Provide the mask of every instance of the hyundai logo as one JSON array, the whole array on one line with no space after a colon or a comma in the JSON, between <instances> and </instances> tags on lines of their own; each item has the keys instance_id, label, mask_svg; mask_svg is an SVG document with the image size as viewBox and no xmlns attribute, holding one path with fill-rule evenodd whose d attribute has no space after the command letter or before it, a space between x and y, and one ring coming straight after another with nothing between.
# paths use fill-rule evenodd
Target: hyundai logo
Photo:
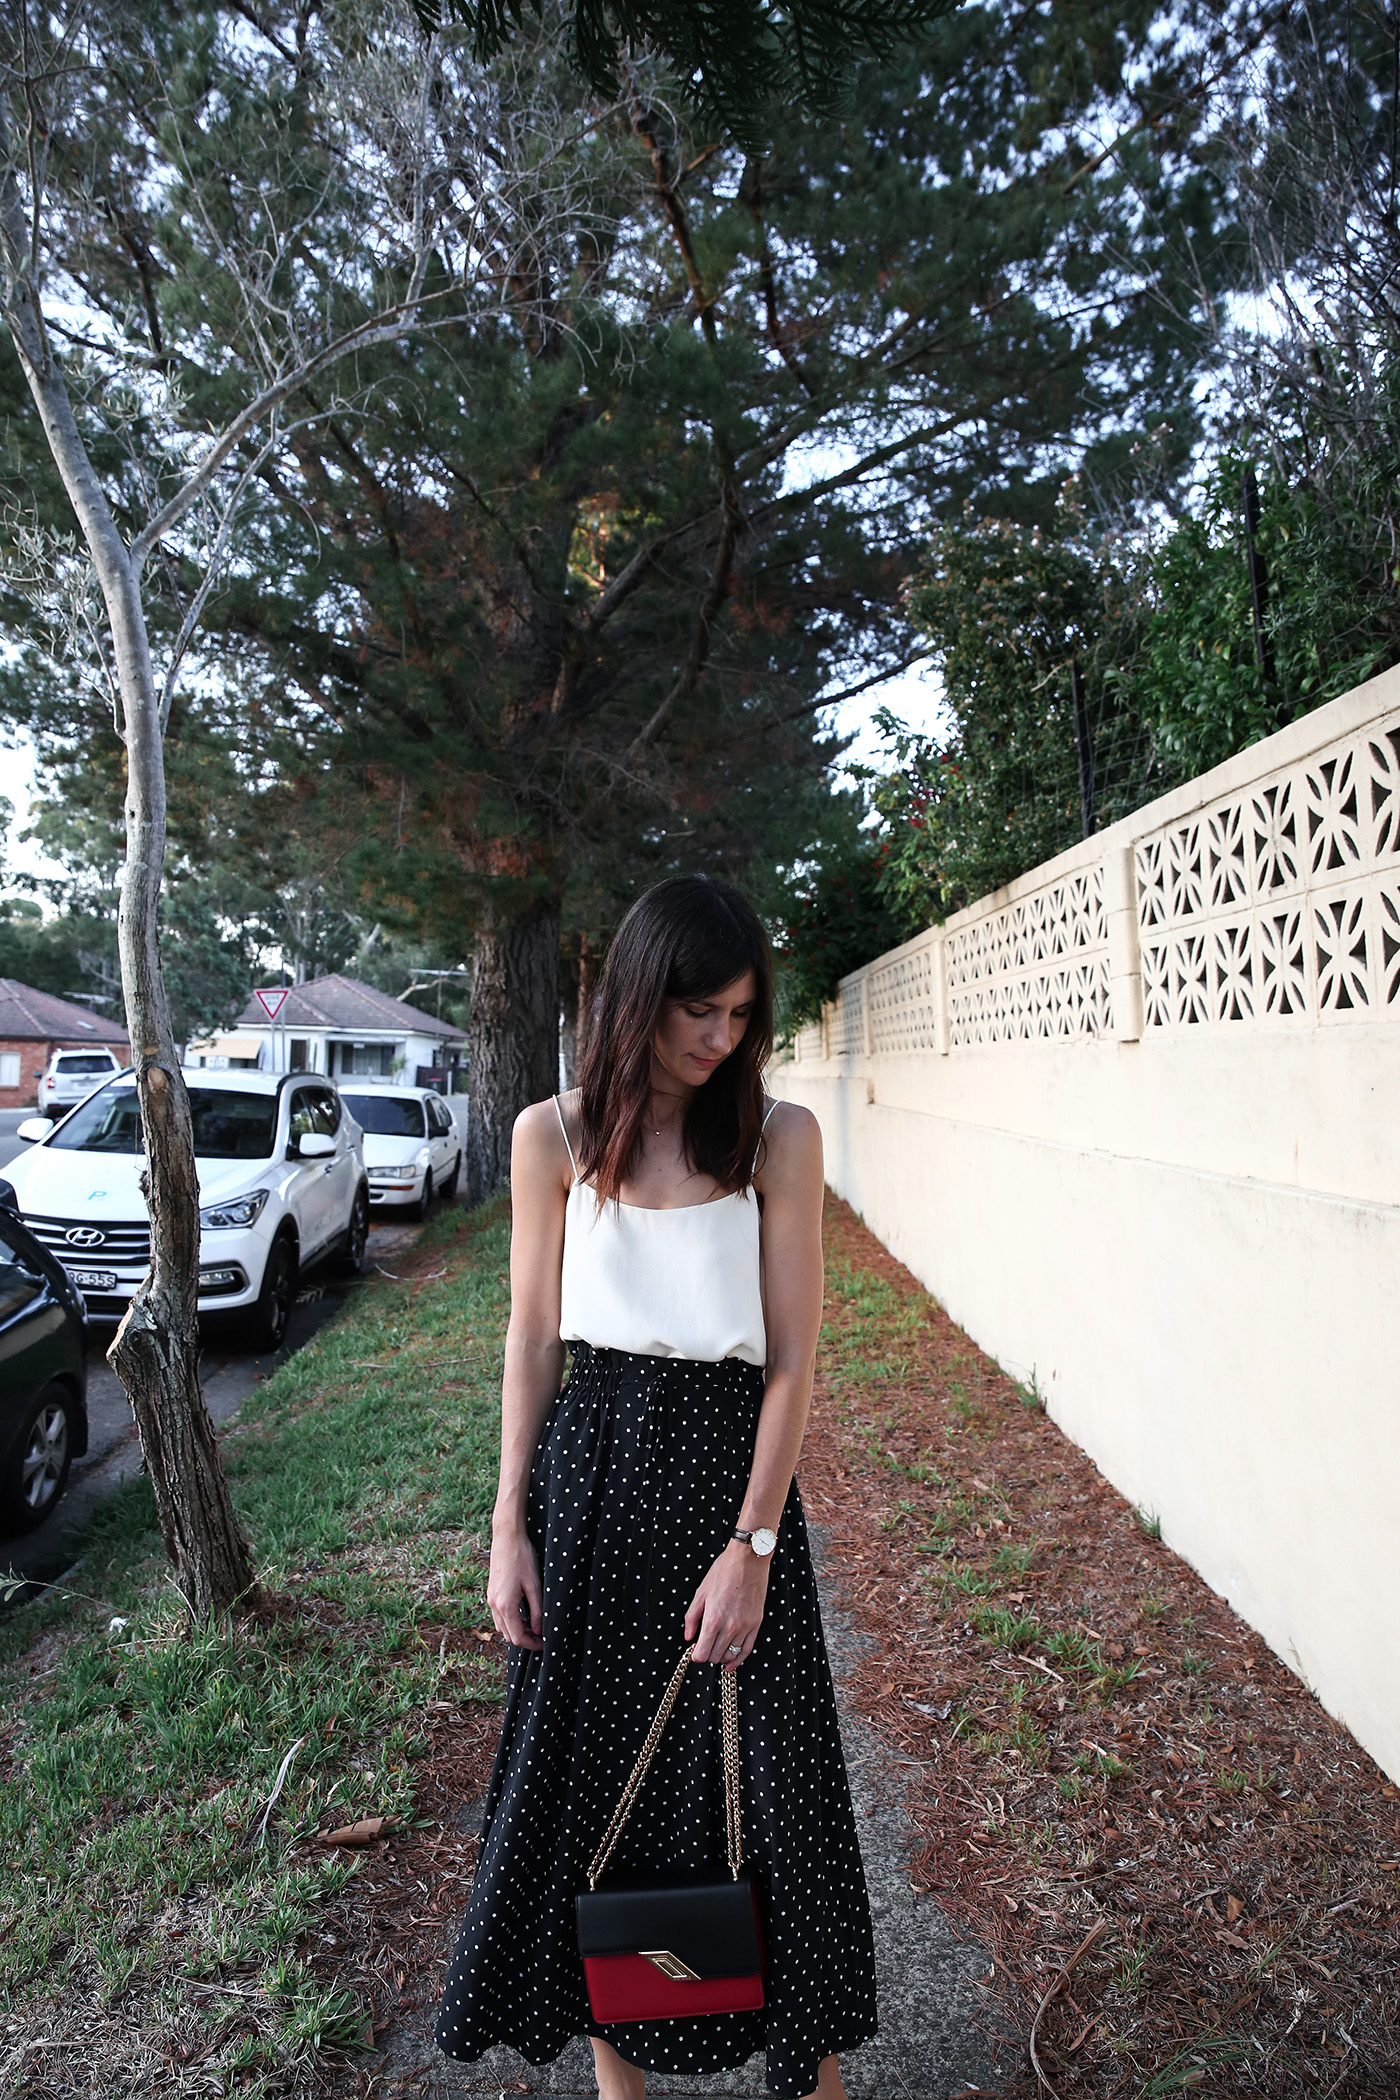
<instances>
[{"instance_id":1,"label":"hyundai logo","mask_svg":"<svg viewBox=\"0 0 1400 2100\"><path fill-rule=\"evenodd\" d=\"M68 1230L65 1234L66 1243L76 1248L91 1249L104 1245L106 1236L102 1231L92 1228L75 1227Z\"/></svg>"}]
</instances>

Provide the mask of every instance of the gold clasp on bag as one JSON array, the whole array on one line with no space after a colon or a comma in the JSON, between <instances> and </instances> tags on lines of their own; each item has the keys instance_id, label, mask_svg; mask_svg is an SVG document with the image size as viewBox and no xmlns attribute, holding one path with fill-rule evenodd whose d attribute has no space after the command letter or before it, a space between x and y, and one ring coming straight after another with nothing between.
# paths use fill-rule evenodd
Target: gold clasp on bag
<instances>
[{"instance_id":1,"label":"gold clasp on bag","mask_svg":"<svg viewBox=\"0 0 1400 2100\"><path fill-rule=\"evenodd\" d=\"M642 1958L648 1961L669 1979L676 1982L701 1980L698 1974L669 1949L638 1950Z\"/></svg>"}]
</instances>

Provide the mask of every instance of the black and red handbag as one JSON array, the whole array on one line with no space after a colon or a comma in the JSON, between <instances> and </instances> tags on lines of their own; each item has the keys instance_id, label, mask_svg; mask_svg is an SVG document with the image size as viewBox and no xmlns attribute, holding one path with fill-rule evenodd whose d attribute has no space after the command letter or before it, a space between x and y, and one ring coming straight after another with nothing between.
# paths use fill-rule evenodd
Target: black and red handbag
<instances>
[{"instance_id":1,"label":"black and red handbag","mask_svg":"<svg viewBox=\"0 0 1400 2100\"><path fill-rule=\"evenodd\" d=\"M761 2009L763 2002L764 1949L754 1887L743 1863L739 1797L737 1672L723 1669L721 1719L726 1806L728 1868L651 1880L602 1879L608 1861L643 1784L693 1655L693 1645L681 1657L588 1874L588 1888L576 1897L577 1929L591 2011L598 2024L666 2019Z\"/></svg>"}]
</instances>

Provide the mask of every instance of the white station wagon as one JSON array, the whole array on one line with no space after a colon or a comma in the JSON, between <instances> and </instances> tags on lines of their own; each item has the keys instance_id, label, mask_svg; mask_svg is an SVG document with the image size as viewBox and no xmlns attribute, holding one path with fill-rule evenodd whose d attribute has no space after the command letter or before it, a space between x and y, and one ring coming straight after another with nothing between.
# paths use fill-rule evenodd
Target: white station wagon
<instances>
[{"instance_id":1,"label":"white station wagon","mask_svg":"<svg viewBox=\"0 0 1400 2100\"><path fill-rule=\"evenodd\" d=\"M92 1093L102 1083L122 1070L122 1062L113 1051L105 1047L91 1047L82 1049L57 1049L52 1055L38 1090L39 1111L52 1120L57 1120Z\"/></svg>"},{"instance_id":2,"label":"white station wagon","mask_svg":"<svg viewBox=\"0 0 1400 2100\"><path fill-rule=\"evenodd\" d=\"M425 1217L434 1194L451 1200L458 1186L462 1154L461 1141L452 1111L433 1089L346 1080L343 1097L348 1109L362 1127L371 1206L375 1207L409 1206L414 1216Z\"/></svg>"},{"instance_id":3,"label":"white station wagon","mask_svg":"<svg viewBox=\"0 0 1400 2100\"><path fill-rule=\"evenodd\" d=\"M269 1352L282 1342L302 1269L334 1252L352 1274L361 1268L370 1223L361 1131L331 1082L316 1076L187 1071L201 1202L199 1309L203 1313L243 1311L253 1348ZM38 1117L20 1125L18 1135L33 1146L6 1167L26 1226L63 1264L94 1317L120 1318L149 1266L149 1224L139 1182L144 1163L134 1076L129 1071L109 1081L52 1129Z\"/></svg>"}]
</instances>

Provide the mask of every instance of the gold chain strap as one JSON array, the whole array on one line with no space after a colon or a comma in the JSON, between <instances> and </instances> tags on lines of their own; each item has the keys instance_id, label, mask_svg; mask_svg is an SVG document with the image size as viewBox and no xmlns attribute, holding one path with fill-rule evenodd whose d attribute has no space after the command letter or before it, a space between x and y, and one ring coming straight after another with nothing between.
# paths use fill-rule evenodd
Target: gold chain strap
<instances>
[{"instance_id":1,"label":"gold chain strap","mask_svg":"<svg viewBox=\"0 0 1400 2100\"><path fill-rule=\"evenodd\" d=\"M589 1890L594 1889L609 1860L642 1787L666 1725L675 1705L694 1652L694 1643L685 1649L671 1678L638 1757L588 1871ZM740 1815L737 1671L721 1669L722 1701L721 1727L726 1801L727 1854L732 1876L737 1880L743 1861Z\"/></svg>"},{"instance_id":2,"label":"gold chain strap","mask_svg":"<svg viewBox=\"0 0 1400 2100\"><path fill-rule=\"evenodd\" d=\"M743 1861L740 1815L737 1670L723 1668L721 1672L723 1753L727 1820L727 1854L732 1876L737 1880Z\"/></svg>"}]
</instances>

